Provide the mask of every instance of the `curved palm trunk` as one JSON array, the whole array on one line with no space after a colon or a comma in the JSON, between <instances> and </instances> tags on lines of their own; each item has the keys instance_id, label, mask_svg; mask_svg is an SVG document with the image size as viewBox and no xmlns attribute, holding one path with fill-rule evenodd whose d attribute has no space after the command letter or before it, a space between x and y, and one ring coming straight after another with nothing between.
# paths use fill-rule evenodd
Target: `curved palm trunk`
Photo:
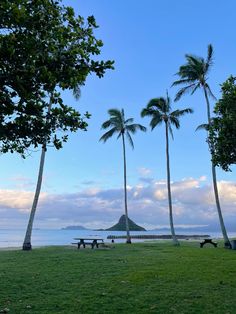
<instances>
[{"instance_id":1,"label":"curved palm trunk","mask_svg":"<svg viewBox=\"0 0 236 314\"><path fill-rule=\"evenodd\" d=\"M125 218L126 226L127 238L126 243L131 243L131 240L129 228L128 216L127 199L127 192L126 175L126 155L125 146L124 133L122 133L123 152L124 170L124 194L125 212Z\"/></svg>"},{"instance_id":2,"label":"curved palm trunk","mask_svg":"<svg viewBox=\"0 0 236 314\"><path fill-rule=\"evenodd\" d=\"M169 155L169 145L168 130L168 126L167 121L165 121L166 139L166 151L167 169L167 183L168 193L169 211L169 216L171 232L174 245L178 246L179 244L179 242L175 234L173 219L172 202L171 192L170 179L170 174Z\"/></svg>"},{"instance_id":3,"label":"curved palm trunk","mask_svg":"<svg viewBox=\"0 0 236 314\"><path fill-rule=\"evenodd\" d=\"M35 192L35 194L31 210L30 217L28 223L24 241L22 249L25 250L30 250L32 249L31 240L32 230L35 214L37 207L39 197L41 189L43 173L44 164L45 158L45 154L46 150L44 146L42 148L40 163L39 171L38 176L37 184Z\"/></svg>"},{"instance_id":4,"label":"curved palm trunk","mask_svg":"<svg viewBox=\"0 0 236 314\"><path fill-rule=\"evenodd\" d=\"M30 250L32 249L31 240L32 231L34 219L37 207L39 197L41 189L43 174L44 164L45 160L46 148L46 140L45 142L42 146L42 150L41 154L40 163L39 169L37 183L34 198L30 214L30 217L28 223L24 240L22 248L24 250ZM50 101L48 108L48 112L50 112L52 104L51 98Z\"/></svg>"},{"instance_id":5,"label":"curved palm trunk","mask_svg":"<svg viewBox=\"0 0 236 314\"><path fill-rule=\"evenodd\" d=\"M217 181L215 165L214 167L213 162L211 162L212 166L212 175L214 192L216 204L217 209L222 233L224 240L224 246L227 248L231 248L231 244L229 240L225 226L223 217L221 209L218 191ZM207 112L208 122L209 126L211 124L210 105L206 89L205 85L203 86L204 92L204 93L207 105ZM212 148L211 146L210 148L210 142L209 144L210 152Z\"/></svg>"}]
</instances>

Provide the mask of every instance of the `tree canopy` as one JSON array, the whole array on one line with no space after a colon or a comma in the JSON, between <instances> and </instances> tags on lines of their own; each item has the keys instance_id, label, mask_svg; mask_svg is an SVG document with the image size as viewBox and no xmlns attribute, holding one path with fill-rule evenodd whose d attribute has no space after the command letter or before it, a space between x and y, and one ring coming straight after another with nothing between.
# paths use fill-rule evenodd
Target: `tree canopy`
<instances>
[{"instance_id":1,"label":"tree canopy","mask_svg":"<svg viewBox=\"0 0 236 314\"><path fill-rule=\"evenodd\" d=\"M145 108L142 110L141 115L143 117L147 116L151 118L150 125L152 130L157 126L162 124L162 122L165 122L172 137L173 139L173 132L171 126L172 125L173 125L178 129L180 128L180 124L179 119L182 116L187 113L193 113L193 110L191 108L187 108L182 110L178 110L170 111L172 110L171 105L171 100L167 92L167 96L166 98L162 97L156 98L151 99Z\"/></svg>"},{"instance_id":2,"label":"tree canopy","mask_svg":"<svg viewBox=\"0 0 236 314\"><path fill-rule=\"evenodd\" d=\"M182 85L183 87L179 89L174 100L177 101L184 95L188 93L192 95L194 94L196 90L203 87L207 95L212 96L210 97L215 98L207 82L209 72L213 64L213 48L210 43L208 46L207 56L205 59L191 54L185 54L186 59L186 63L179 67L179 71L175 74L181 78L175 81L171 86L177 86Z\"/></svg>"},{"instance_id":3,"label":"tree canopy","mask_svg":"<svg viewBox=\"0 0 236 314\"><path fill-rule=\"evenodd\" d=\"M236 164L236 77L231 76L221 85L222 96L216 104L214 110L216 117L213 118L209 128L210 136L209 140L212 145L212 155L213 163L221 167L226 171L230 171L230 165Z\"/></svg>"},{"instance_id":4,"label":"tree canopy","mask_svg":"<svg viewBox=\"0 0 236 314\"><path fill-rule=\"evenodd\" d=\"M109 128L111 129L104 134L103 134L100 140L105 142L115 134L118 133L117 139L121 137L122 136L126 135L127 139L133 149L134 147L133 141L131 135L132 134L134 134L139 130L146 132L146 127L143 126L139 124L133 123L134 118L130 118L126 119L125 116L124 109L121 109L121 110L113 108L113 109L108 110L108 114L110 115L110 119L106 121L102 124L102 129L106 129Z\"/></svg>"},{"instance_id":5,"label":"tree canopy","mask_svg":"<svg viewBox=\"0 0 236 314\"><path fill-rule=\"evenodd\" d=\"M113 68L113 61L98 61L96 56L100 54L103 45L102 41L95 38L94 31L97 27L95 19L92 15L86 19L80 16L75 16L73 8L62 6L61 1L49 0L18 0L14 1L2 0L0 6L0 152L17 152L24 156L27 149L32 145L36 148L39 144L52 143L57 149L62 147L62 143L67 140L67 135L58 136L57 130L67 131L86 130L87 124L84 119L89 117L88 112L83 116L62 99L61 90L71 90L77 95L89 74L95 73L100 79L106 70ZM52 107L50 111L47 110L51 101Z\"/></svg>"}]
</instances>

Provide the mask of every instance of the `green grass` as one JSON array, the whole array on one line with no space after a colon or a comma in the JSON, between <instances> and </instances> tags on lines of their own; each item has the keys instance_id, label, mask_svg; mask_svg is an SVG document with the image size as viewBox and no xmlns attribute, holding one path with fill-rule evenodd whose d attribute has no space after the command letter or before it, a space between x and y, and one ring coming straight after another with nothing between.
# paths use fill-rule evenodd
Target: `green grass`
<instances>
[{"instance_id":1,"label":"green grass","mask_svg":"<svg viewBox=\"0 0 236 314\"><path fill-rule=\"evenodd\" d=\"M91 313L95 314L104 313L125 313L129 314L144 313L197 313L232 314L236 313L236 251L208 246L200 249L198 243L181 243L181 247L173 247L170 242L157 242L159 243L116 244L114 249L84 249L78 250L74 247L51 247L36 249L30 252L16 251L0 251L0 314L3 309L8 308L10 313L52 314L63 313L67 314L78 313Z\"/></svg>"}]
</instances>

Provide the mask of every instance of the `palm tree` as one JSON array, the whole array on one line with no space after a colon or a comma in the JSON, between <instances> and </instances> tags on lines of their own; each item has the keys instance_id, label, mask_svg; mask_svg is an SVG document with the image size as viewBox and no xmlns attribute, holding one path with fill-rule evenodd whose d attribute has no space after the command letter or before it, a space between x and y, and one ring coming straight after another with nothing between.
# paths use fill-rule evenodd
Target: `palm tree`
<instances>
[{"instance_id":1,"label":"palm tree","mask_svg":"<svg viewBox=\"0 0 236 314\"><path fill-rule=\"evenodd\" d=\"M178 129L180 128L180 124L179 119L182 116L187 113L193 113L192 109L188 108L180 110L171 111L171 106L170 99L167 92L167 98L160 97L162 98L155 98L150 100L146 107L142 110L141 114L142 118L146 116L151 117L150 125L152 130L157 126L162 124L163 121L165 124L166 146L166 151L167 173L167 186L168 192L169 212L169 216L171 232L174 245L179 245L178 239L175 234L173 219L172 202L171 192L170 177L170 172L169 149L169 131L173 139L173 132L171 126L172 124Z\"/></svg>"},{"instance_id":2,"label":"palm tree","mask_svg":"<svg viewBox=\"0 0 236 314\"><path fill-rule=\"evenodd\" d=\"M25 250L30 250L32 249L31 240L32 231L34 219L37 207L39 197L41 189L43 174L44 165L45 159L46 149L46 145L43 145L42 148L38 176L36 188L33 202L27 227L25 236L22 249Z\"/></svg>"},{"instance_id":3,"label":"palm tree","mask_svg":"<svg viewBox=\"0 0 236 314\"><path fill-rule=\"evenodd\" d=\"M125 216L126 226L127 238L126 243L131 243L131 239L130 235L128 218L127 197L127 192L126 161L126 154L125 139L125 135L132 148L134 148L133 140L132 139L131 134L135 134L137 130L146 131L145 127L139 124L133 124L133 118L125 119L124 109L118 110L120 109L109 109L108 112L110 119L106 121L102 124L102 129L106 129L110 128L110 130L103 134L100 140L105 142L115 134L118 134L117 139L121 137L122 141L123 153L124 177L124 194Z\"/></svg>"},{"instance_id":4,"label":"palm tree","mask_svg":"<svg viewBox=\"0 0 236 314\"><path fill-rule=\"evenodd\" d=\"M208 45L208 51L206 61L204 58L188 54L186 56L187 63L181 66L176 74L181 78L175 81L172 85L173 86L183 85L184 87L180 88L175 97L175 101L179 100L184 94L189 93L193 94L198 89L202 89L204 93L207 109L207 113L208 125L211 126L211 120L210 107L209 96L215 99L215 98L207 82L210 69L213 63L212 59L213 55L213 49L212 45ZM221 209L219 197L217 184L216 171L215 167L212 162L212 174L214 191L217 209L219 217L220 223L221 228L224 239L225 247L231 248L231 245L225 227ZM211 152L213 148L210 142L208 141L210 150ZM209 135L207 131L207 136L209 139Z\"/></svg>"}]
</instances>

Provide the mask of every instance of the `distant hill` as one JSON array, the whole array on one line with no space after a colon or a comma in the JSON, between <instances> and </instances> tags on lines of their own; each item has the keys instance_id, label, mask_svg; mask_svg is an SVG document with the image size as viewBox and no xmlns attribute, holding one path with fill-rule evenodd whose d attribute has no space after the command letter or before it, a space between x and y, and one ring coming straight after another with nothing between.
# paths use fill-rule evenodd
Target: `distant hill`
<instances>
[{"instance_id":1,"label":"distant hill","mask_svg":"<svg viewBox=\"0 0 236 314\"><path fill-rule=\"evenodd\" d=\"M119 220L118 223L111 227L107 229L104 230L109 231L126 231L125 215L122 215ZM143 227L139 226L130 219L128 217L129 225L129 230L132 231L146 231Z\"/></svg>"},{"instance_id":2,"label":"distant hill","mask_svg":"<svg viewBox=\"0 0 236 314\"><path fill-rule=\"evenodd\" d=\"M62 230L88 230L88 229L82 226L69 226L62 228Z\"/></svg>"}]
</instances>

